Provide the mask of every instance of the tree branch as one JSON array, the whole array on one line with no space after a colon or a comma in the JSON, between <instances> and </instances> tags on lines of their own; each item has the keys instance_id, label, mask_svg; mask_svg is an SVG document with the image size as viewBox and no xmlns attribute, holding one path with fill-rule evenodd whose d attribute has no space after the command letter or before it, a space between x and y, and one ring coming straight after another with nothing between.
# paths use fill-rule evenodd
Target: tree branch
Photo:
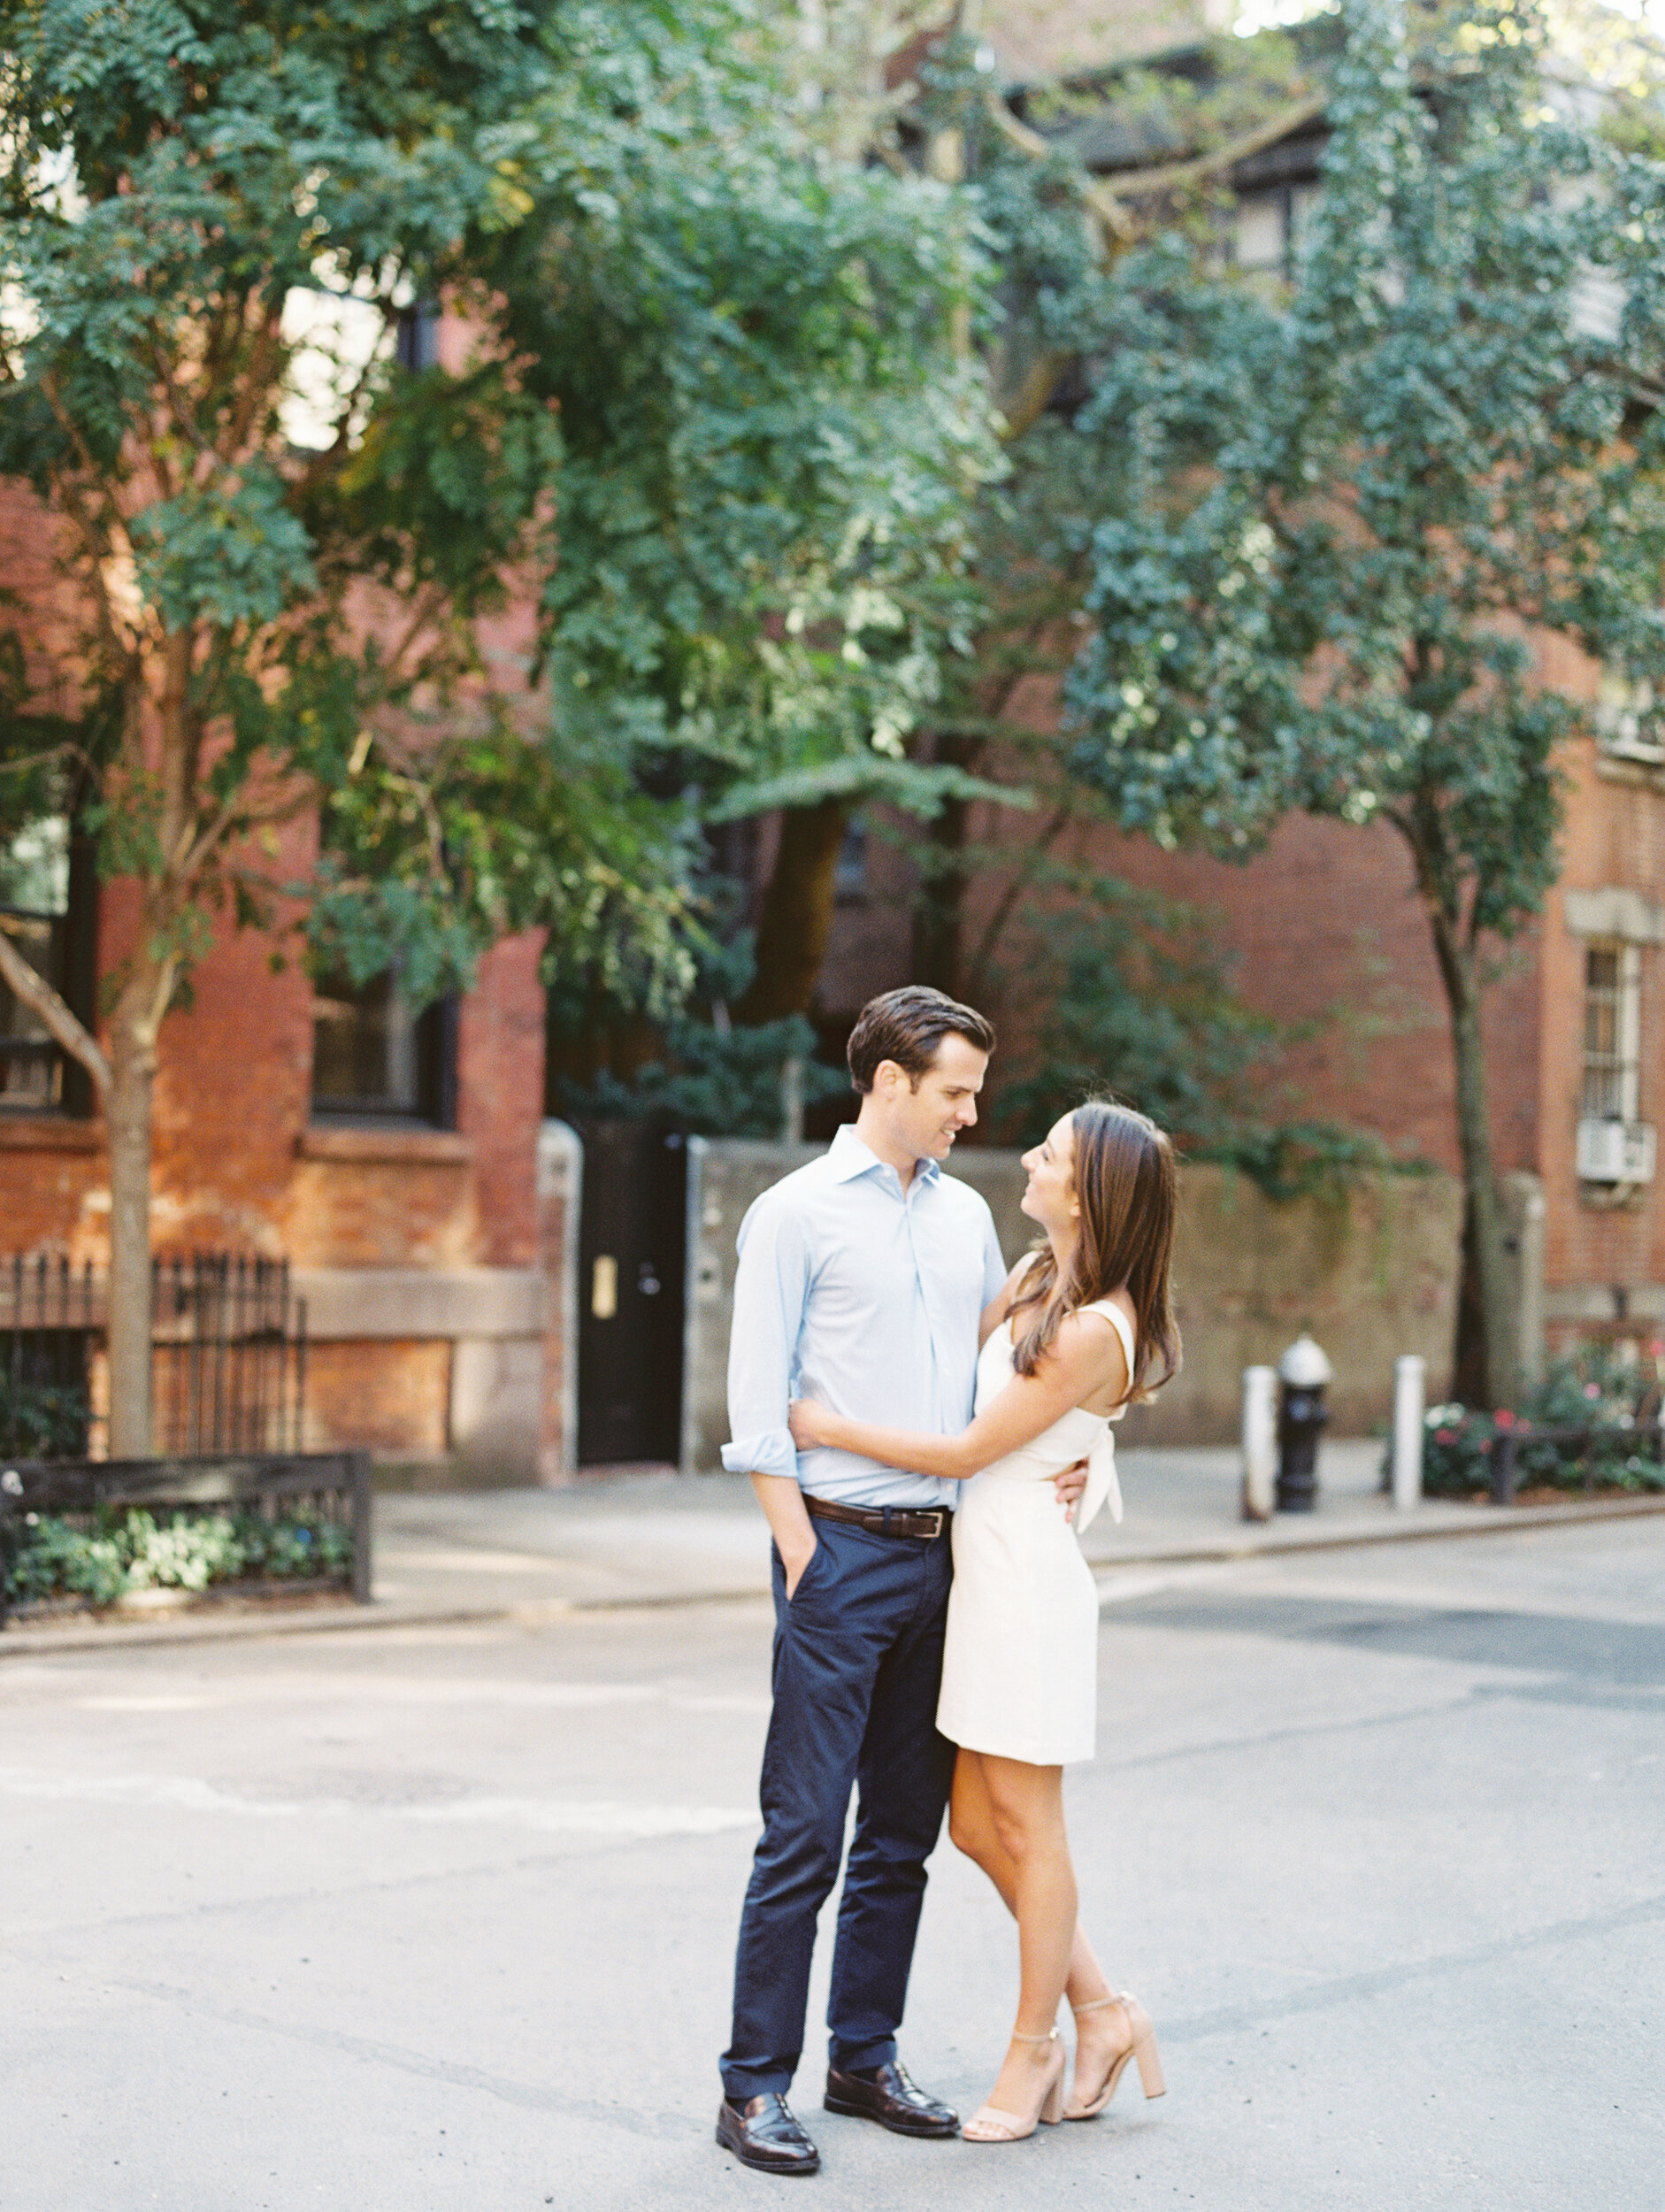
<instances>
[{"instance_id":1,"label":"tree branch","mask_svg":"<svg viewBox=\"0 0 1665 2212\"><path fill-rule=\"evenodd\" d=\"M37 1017L55 1041L87 1070L97 1092L101 1107L108 1108L112 1079L111 1067L100 1047L56 990L20 955L0 920L0 976L15 997Z\"/></svg>"},{"instance_id":2,"label":"tree branch","mask_svg":"<svg viewBox=\"0 0 1665 2212\"><path fill-rule=\"evenodd\" d=\"M1031 880L1029 871L1025 867L1014 872L981 933L967 971L967 990L979 994L995 948L1010 920L1019 897ZM1030 849L1036 854L1047 851L1069 823L1073 810L1070 800L1062 801Z\"/></svg>"},{"instance_id":3,"label":"tree branch","mask_svg":"<svg viewBox=\"0 0 1665 2212\"><path fill-rule=\"evenodd\" d=\"M254 426L261 405L268 395L268 380L280 335L281 301L274 307L268 304L257 333L251 355L242 374L243 393L232 419L228 437L229 465L236 467L245 444Z\"/></svg>"},{"instance_id":4,"label":"tree branch","mask_svg":"<svg viewBox=\"0 0 1665 2212\"><path fill-rule=\"evenodd\" d=\"M1078 193L1098 218L1109 240L1119 245L1132 244L1136 235L1134 222L1112 189L1081 169L1071 180ZM991 88L986 96L986 110L995 127L1012 146L1033 158L1048 159L1060 150L1051 142L1017 119L998 92Z\"/></svg>"},{"instance_id":5,"label":"tree branch","mask_svg":"<svg viewBox=\"0 0 1665 2212\"><path fill-rule=\"evenodd\" d=\"M1001 442L1010 444L1025 434L1041 417L1071 357L1062 353L1047 351L1031 365L1009 403L997 403L1004 424Z\"/></svg>"},{"instance_id":6,"label":"tree branch","mask_svg":"<svg viewBox=\"0 0 1665 2212\"><path fill-rule=\"evenodd\" d=\"M1142 199L1172 191L1219 174L1323 115L1328 104L1328 94L1315 94L1291 104L1262 122L1203 156L1147 170L1129 172L1118 180L1116 189L1122 194Z\"/></svg>"}]
</instances>

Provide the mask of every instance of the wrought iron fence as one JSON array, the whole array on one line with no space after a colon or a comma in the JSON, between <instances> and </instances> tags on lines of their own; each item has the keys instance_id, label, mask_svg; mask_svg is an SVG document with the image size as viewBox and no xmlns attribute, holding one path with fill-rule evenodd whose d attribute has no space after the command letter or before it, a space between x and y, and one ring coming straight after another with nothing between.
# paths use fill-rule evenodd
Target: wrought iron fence
<instances>
[{"instance_id":1,"label":"wrought iron fence","mask_svg":"<svg viewBox=\"0 0 1665 2212\"><path fill-rule=\"evenodd\" d=\"M293 1451L301 1448L306 1374L305 1302L292 1295L288 1263L212 1253L152 1263L154 1445L160 1454Z\"/></svg>"},{"instance_id":2,"label":"wrought iron fence","mask_svg":"<svg viewBox=\"0 0 1665 2212\"><path fill-rule=\"evenodd\" d=\"M90 1264L75 1267L65 1257L36 1255L0 1263L0 1450L7 1454L33 1452L50 1457L76 1456L87 1451L91 1418L90 1379L92 1347L103 1332Z\"/></svg>"},{"instance_id":3,"label":"wrought iron fence","mask_svg":"<svg viewBox=\"0 0 1665 2212\"><path fill-rule=\"evenodd\" d=\"M288 1262L216 1252L155 1259L151 1274L153 1441L160 1455L298 1452L303 1434L307 1355L305 1302L293 1293ZM93 1411L93 1363L106 1333L105 1286L88 1265L73 1266L62 1256L35 1255L0 1262L0 1453L52 1458L82 1458L101 1425Z\"/></svg>"}]
</instances>

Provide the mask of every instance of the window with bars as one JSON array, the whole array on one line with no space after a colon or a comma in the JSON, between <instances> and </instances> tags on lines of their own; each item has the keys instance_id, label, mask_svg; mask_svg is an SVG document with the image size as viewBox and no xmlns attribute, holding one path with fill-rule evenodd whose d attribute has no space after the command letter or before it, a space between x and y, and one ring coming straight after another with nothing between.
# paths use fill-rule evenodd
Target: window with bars
<instances>
[{"instance_id":1,"label":"window with bars","mask_svg":"<svg viewBox=\"0 0 1665 2212\"><path fill-rule=\"evenodd\" d=\"M1582 1116L1587 1118L1614 1120L1632 1125L1639 1118L1640 948L1633 943L1592 942L1585 949Z\"/></svg>"},{"instance_id":2,"label":"window with bars","mask_svg":"<svg viewBox=\"0 0 1665 2212\"><path fill-rule=\"evenodd\" d=\"M96 976L96 872L91 841L73 832L67 817L45 815L0 841L0 926L26 962L50 983L83 1023L93 1023ZM64 1053L32 1010L0 981L0 1113L91 1113L90 1081L81 1066Z\"/></svg>"}]
</instances>

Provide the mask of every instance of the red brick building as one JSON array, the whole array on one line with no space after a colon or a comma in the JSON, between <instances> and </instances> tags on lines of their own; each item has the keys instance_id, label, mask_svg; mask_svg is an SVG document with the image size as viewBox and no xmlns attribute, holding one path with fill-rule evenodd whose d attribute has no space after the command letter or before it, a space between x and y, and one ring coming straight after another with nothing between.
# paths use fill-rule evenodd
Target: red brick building
<instances>
[{"instance_id":1,"label":"red brick building","mask_svg":"<svg viewBox=\"0 0 1665 2212\"><path fill-rule=\"evenodd\" d=\"M225 926L165 1026L154 1111L153 1244L160 1253L219 1251L288 1258L308 1310L307 1443L364 1445L390 1458L465 1461L529 1476L544 1445L544 1310L537 1199L544 1021L539 937L512 939L486 956L472 991L412 1020L385 977L363 992L313 985L288 943ZM107 1258L110 1194L104 1134L79 1071L0 987L0 1255L50 1253L102 1268ZM0 903L19 939L86 1019L96 1014L97 979L120 964L136 909L130 885L100 882L61 823L42 822L0 854ZM48 524L12 487L0 497L0 580L29 611L30 680L71 697L73 629L51 567ZM531 625L523 616L504 620L490 644L502 662L524 657ZM280 869L304 876L311 849L303 834L279 856Z\"/></svg>"}]
</instances>

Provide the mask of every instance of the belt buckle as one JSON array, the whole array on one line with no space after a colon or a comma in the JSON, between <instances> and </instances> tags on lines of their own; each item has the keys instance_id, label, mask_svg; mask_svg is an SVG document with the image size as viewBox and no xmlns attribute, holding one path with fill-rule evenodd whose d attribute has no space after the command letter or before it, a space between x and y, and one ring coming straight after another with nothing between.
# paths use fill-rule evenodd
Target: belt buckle
<instances>
[{"instance_id":1,"label":"belt buckle","mask_svg":"<svg viewBox=\"0 0 1665 2212\"><path fill-rule=\"evenodd\" d=\"M924 1540L934 1540L940 1538L943 1532L945 1516L942 1509L932 1509L923 1511L919 1517L923 1519L928 1518L933 1525L927 1533L924 1533Z\"/></svg>"}]
</instances>

